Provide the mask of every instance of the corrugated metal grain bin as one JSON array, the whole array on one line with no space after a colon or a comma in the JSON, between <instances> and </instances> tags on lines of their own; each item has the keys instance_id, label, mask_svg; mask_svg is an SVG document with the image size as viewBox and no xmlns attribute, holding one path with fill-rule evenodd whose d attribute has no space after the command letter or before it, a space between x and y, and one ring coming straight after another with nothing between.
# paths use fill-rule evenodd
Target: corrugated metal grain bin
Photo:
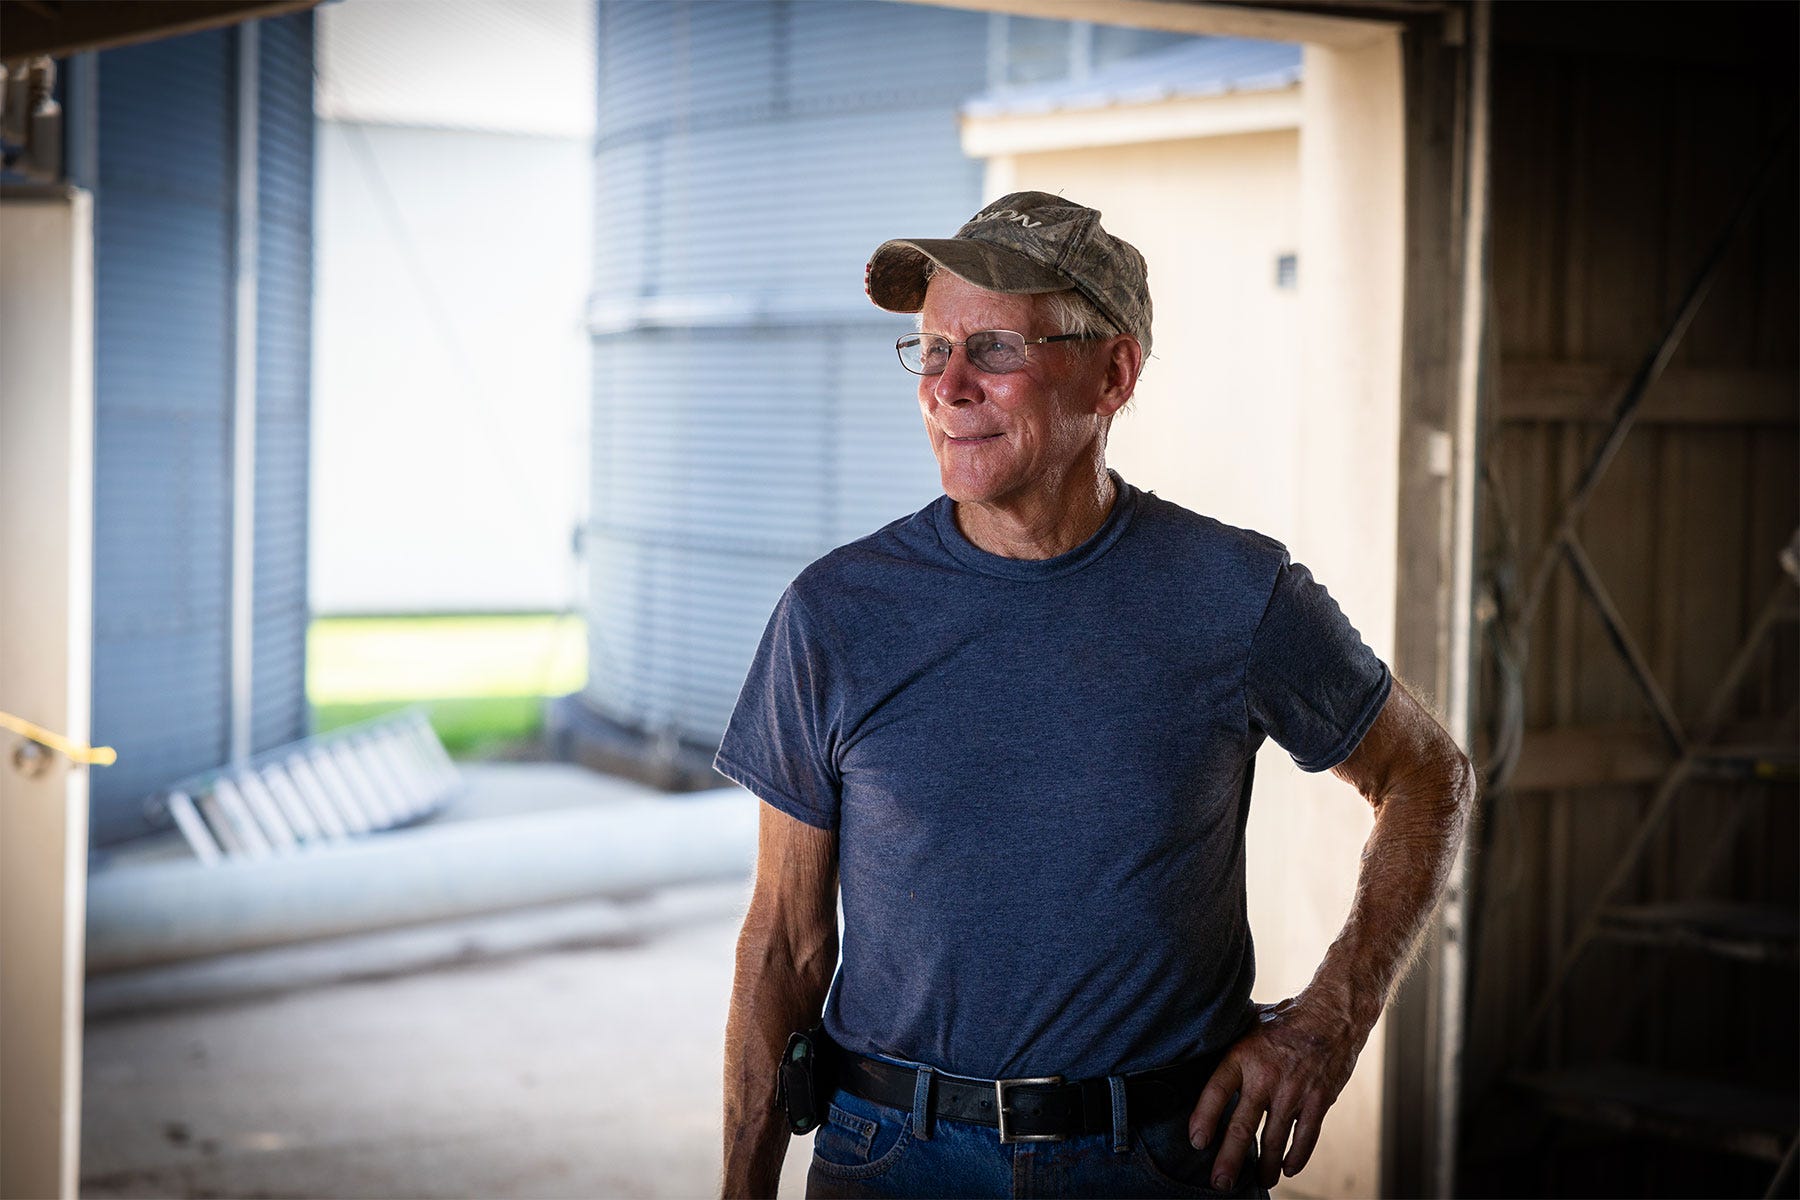
<instances>
[{"instance_id":1,"label":"corrugated metal grain bin","mask_svg":"<svg viewBox=\"0 0 1800 1200\"><path fill-rule=\"evenodd\" d=\"M140 799L173 779L221 764L230 751L234 388L237 367L234 294L238 264L238 120L249 111L257 121L257 262L255 524L250 752L303 736L308 721L304 689L313 169L312 14L303 13L258 23L254 107L239 105L239 30L210 32L104 52L96 57L97 111L70 115L89 124L96 148L96 395L93 738L118 750L118 764L92 775L92 839L103 844L144 830Z\"/></svg>"},{"instance_id":2,"label":"corrugated metal grain bin","mask_svg":"<svg viewBox=\"0 0 1800 1200\"><path fill-rule=\"evenodd\" d=\"M894 361L890 343L907 322L870 306L857 283L869 250L895 231L952 230L979 203L980 165L961 155L955 105L986 84L987 16L881 3L729 4L602 3L599 15L599 120L596 143L592 522L585 542L591 575L589 706L626 727L702 745L717 742L764 622L783 586L812 558L919 506L937 492L936 470L922 441L910 383ZM930 53L892 56L897 45L930 46Z\"/></svg>"},{"instance_id":3,"label":"corrugated metal grain bin","mask_svg":"<svg viewBox=\"0 0 1800 1200\"><path fill-rule=\"evenodd\" d=\"M1171 35L878 2L625 3L599 4L594 263L591 523L586 532L590 682L575 703L560 706L559 724L628 746L702 766L717 743L767 616L786 583L814 557L924 505L940 487L907 377L895 361L891 343L910 323L872 307L858 285L868 253L888 236L949 234L981 203L983 164L961 153L958 110L965 99L994 87L1066 77L1177 39Z\"/></svg>"}]
</instances>

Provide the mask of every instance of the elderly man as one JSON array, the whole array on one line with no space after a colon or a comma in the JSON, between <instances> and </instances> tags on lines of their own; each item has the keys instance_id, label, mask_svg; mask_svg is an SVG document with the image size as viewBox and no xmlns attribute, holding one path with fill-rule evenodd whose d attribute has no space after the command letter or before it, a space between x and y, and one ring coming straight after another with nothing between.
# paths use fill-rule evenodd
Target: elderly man
<instances>
[{"instance_id":1,"label":"elderly man","mask_svg":"<svg viewBox=\"0 0 1800 1200\"><path fill-rule=\"evenodd\" d=\"M946 493L924 509L823 557L793 581L769 622L716 763L763 800L755 887L739 944L726 1047L724 1192L772 1195L790 1130L818 1124L808 1195L1255 1195L1302 1167L1443 886L1472 792L1471 768L1449 737L1367 648L1325 590L1272 539L1197 515L1134 487L1104 465L1109 424L1131 397L1151 341L1151 305L1142 255L1101 228L1098 212L1041 192L1000 198L947 239L887 241L868 264L867 291L883 309L919 313L919 332L898 339ZM1274 1006L1252 1004L1253 956L1246 916L1244 835L1256 748L1270 736L1306 771L1333 770L1376 810L1349 918L1306 989Z\"/></svg>"}]
</instances>

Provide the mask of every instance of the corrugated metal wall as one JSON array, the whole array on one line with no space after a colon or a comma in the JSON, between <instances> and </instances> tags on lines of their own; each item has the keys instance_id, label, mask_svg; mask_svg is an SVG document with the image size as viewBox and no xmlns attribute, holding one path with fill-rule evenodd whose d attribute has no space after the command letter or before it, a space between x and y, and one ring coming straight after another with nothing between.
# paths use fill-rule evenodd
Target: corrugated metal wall
<instances>
[{"instance_id":1,"label":"corrugated metal wall","mask_svg":"<svg viewBox=\"0 0 1800 1200\"><path fill-rule=\"evenodd\" d=\"M217 32L107 52L99 56L99 179L95 224L96 393L93 737L119 750L119 764L93 774L92 836L102 842L135 829L134 801L164 781L222 760L227 740L230 462L233 34Z\"/></svg>"},{"instance_id":2,"label":"corrugated metal wall","mask_svg":"<svg viewBox=\"0 0 1800 1200\"><path fill-rule=\"evenodd\" d=\"M1757 962L1753 937L1732 951L1664 924L1592 942L1533 1035L1524 1027L1674 761L1642 694L1568 568L1561 565L1530 628L1521 686L1526 740L1510 787L1488 797L1467 1059L1473 1106L1467 1176L1471 1194L1759 1195L1776 1168L1759 1122L1792 1106L1796 1083L1796 990L1791 948ZM1533 563L1560 505L1602 436L1607 409L1655 342L1793 108L1792 30L1771 38L1787 62L1735 57L1727 32L1769 18L1791 26L1791 10L1722 7L1663 20L1669 44L1638 25L1623 31L1595 5L1567 13L1569 28L1598 31L1593 48L1565 45L1555 17L1497 5L1493 274L1499 347L1494 516L1485 535L1502 563L1509 526L1519 544L1511 568ZM1634 641L1689 735L1782 573L1776 558L1798 521L1796 175L1791 139L1771 189L1725 259L1712 291L1600 485L1577 533ZM1795 782L1778 766L1758 777L1690 781L1613 908L1706 900L1791 919L1796 903ZM1728 701L1724 743L1794 748L1799 646L1791 622L1756 653L1746 686ZM1594 1091L1620 1062L1677 1082L1668 1092L1737 1126L1738 1155L1707 1153L1726 1136L1696 1115L1657 1131L1645 1121L1666 1097L1647 1073L1605 1106ZM1618 54L1615 38L1631 41L1643 56Z\"/></svg>"},{"instance_id":3,"label":"corrugated metal wall","mask_svg":"<svg viewBox=\"0 0 1800 1200\"><path fill-rule=\"evenodd\" d=\"M236 141L236 32L227 30L149 43L97 55L96 404L93 737L119 750L118 764L93 774L92 837L99 844L143 830L138 801L171 779L224 762L228 743ZM312 175L311 13L261 23L261 99L258 496L253 741L257 750L301 735L306 721L303 674Z\"/></svg>"},{"instance_id":4,"label":"corrugated metal wall","mask_svg":"<svg viewBox=\"0 0 1800 1200\"><path fill-rule=\"evenodd\" d=\"M888 236L949 234L979 205L982 164L960 153L957 107L992 85L1058 78L1178 40L1173 35L874 2L622 3L599 4L598 117L595 160L594 371L591 521L585 541L589 573L590 706L622 725L703 745L717 743L767 616L784 585L811 559L926 503L940 487L919 423L912 384L893 358L892 339L911 325L868 304L858 285L868 253Z\"/></svg>"},{"instance_id":5,"label":"corrugated metal wall","mask_svg":"<svg viewBox=\"0 0 1800 1200\"><path fill-rule=\"evenodd\" d=\"M868 305L857 282L869 251L887 235L951 231L979 204L980 167L960 153L954 106L985 85L987 16L885 3L600 4L593 351L594 355L589 702L609 717L635 727L716 743L767 615L782 587L812 558L919 506L938 491L936 470L921 436L911 383L894 361L890 340L909 325ZM892 57L894 45L930 45L932 53Z\"/></svg>"},{"instance_id":6,"label":"corrugated metal wall","mask_svg":"<svg viewBox=\"0 0 1800 1200\"><path fill-rule=\"evenodd\" d=\"M313 109L314 19L311 11L259 24L259 264L256 408L255 580L251 744L254 752L305 736L311 718L305 690L305 652L309 610L307 590L310 450L315 124Z\"/></svg>"}]
</instances>

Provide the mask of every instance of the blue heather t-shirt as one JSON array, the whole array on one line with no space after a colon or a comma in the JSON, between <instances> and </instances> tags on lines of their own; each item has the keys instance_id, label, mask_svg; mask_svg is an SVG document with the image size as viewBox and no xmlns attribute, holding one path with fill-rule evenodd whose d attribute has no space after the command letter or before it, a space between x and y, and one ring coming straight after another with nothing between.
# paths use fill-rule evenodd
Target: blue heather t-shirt
<instances>
[{"instance_id":1,"label":"blue heather t-shirt","mask_svg":"<svg viewBox=\"0 0 1800 1200\"><path fill-rule=\"evenodd\" d=\"M1225 1047L1248 1027L1254 963L1245 905L1245 831L1256 748L1271 736L1308 772L1335 766L1354 749L1387 699L1391 677L1324 589L1275 540L1220 523L1133 488L1114 474L1119 496L1103 525L1085 544L1050 560L1013 560L982 551L959 532L948 497L814 562L787 589L769 623L717 756L717 768L784 813L837 834L844 924L841 961L824 1011L827 1030L841 1045L979 1078L1106 1075L1160 1066Z\"/></svg>"}]
</instances>

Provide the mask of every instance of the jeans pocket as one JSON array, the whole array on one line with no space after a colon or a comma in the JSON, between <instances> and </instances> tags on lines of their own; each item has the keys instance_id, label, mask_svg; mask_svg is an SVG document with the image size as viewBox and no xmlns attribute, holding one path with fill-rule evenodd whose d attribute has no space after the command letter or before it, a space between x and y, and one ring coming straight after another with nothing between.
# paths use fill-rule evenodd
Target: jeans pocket
<instances>
[{"instance_id":1,"label":"jeans pocket","mask_svg":"<svg viewBox=\"0 0 1800 1200\"><path fill-rule=\"evenodd\" d=\"M826 1118L814 1135L812 1167L823 1174L845 1179L868 1178L891 1169L911 1140L910 1115L891 1110L840 1093L829 1106Z\"/></svg>"},{"instance_id":2,"label":"jeans pocket","mask_svg":"<svg viewBox=\"0 0 1800 1200\"><path fill-rule=\"evenodd\" d=\"M827 1118L815 1134L814 1154L837 1164L850 1166L867 1164L879 1123L847 1112L834 1103L829 1105Z\"/></svg>"},{"instance_id":3,"label":"jeans pocket","mask_svg":"<svg viewBox=\"0 0 1800 1200\"><path fill-rule=\"evenodd\" d=\"M1138 1129L1135 1133L1136 1155L1142 1168L1161 1186L1174 1195L1222 1197L1263 1197L1267 1195L1255 1177L1256 1165L1254 1158L1244 1163L1233 1188L1222 1191L1212 1186L1216 1143L1203 1150L1194 1149L1188 1139L1186 1114L1179 1118Z\"/></svg>"}]
</instances>

